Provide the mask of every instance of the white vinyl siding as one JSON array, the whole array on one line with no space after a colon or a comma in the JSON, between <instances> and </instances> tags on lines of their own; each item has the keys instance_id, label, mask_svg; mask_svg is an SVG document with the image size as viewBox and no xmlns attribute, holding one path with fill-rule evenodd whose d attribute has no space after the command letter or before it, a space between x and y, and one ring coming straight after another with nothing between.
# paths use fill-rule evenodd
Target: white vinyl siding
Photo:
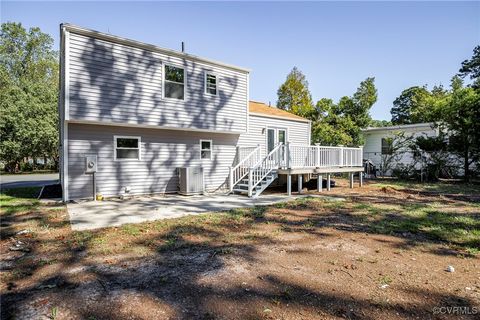
<instances>
[{"instance_id":1,"label":"white vinyl siding","mask_svg":"<svg viewBox=\"0 0 480 320\"><path fill-rule=\"evenodd\" d=\"M244 133L247 128L247 89L248 73L218 66L137 48L81 35L71 32L68 43L68 52L69 70L65 80L69 82L69 106L68 116L75 122L96 122L183 129L202 130L217 132ZM169 65L183 68L185 72L184 85L185 100L164 98L163 81L163 65ZM213 99L207 99L205 92L205 71L217 75L217 97ZM221 86L218 85L218 79L221 79Z\"/></svg>"},{"instance_id":2,"label":"white vinyl siding","mask_svg":"<svg viewBox=\"0 0 480 320\"><path fill-rule=\"evenodd\" d=\"M310 140L309 136L310 134L309 123L284 119L264 117L255 114L250 114L249 119L249 132L246 134L241 134L238 142L239 146L253 146L260 145L264 154L267 150L267 140L268 128L286 129L287 142L288 141L293 144L309 144Z\"/></svg>"},{"instance_id":3,"label":"white vinyl siding","mask_svg":"<svg viewBox=\"0 0 480 320\"><path fill-rule=\"evenodd\" d=\"M132 194L144 194L174 192L178 191L178 183L177 168L188 166L202 166L204 170L205 185L207 190L213 191L227 187L229 168L232 164L235 156L238 135L181 131L158 129L145 129L97 125L69 124L68 186L70 199L91 198L92 182L91 176L84 173L85 167L84 163L86 154L93 154L98 156L98 169L96 177L98 191L105 196L116 196L122 193L122 187L129 186ZM135 161L115 161L112 135L125 136L141 136L141 160ZM211 140L212 160L208 162L199 158L200 149L199 140Z\"/></svg>"}]
</instances>

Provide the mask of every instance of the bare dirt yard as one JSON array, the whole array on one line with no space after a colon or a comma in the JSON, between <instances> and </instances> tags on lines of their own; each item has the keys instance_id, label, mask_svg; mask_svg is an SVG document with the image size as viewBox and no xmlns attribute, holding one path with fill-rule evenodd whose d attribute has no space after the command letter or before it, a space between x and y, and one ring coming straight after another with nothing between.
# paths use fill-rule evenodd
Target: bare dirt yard
<instances>
[{"instance_id":1,"label":"bare dirt yard","mask_svg":"<svg viewBox=\"0 0 480 320\"><path fill-rule=\"evenodd\" d=\"M479 319L480 308L480 186L448 183L418 184L392 182L371 182L362 188L348 189L346 180L336 180L339 186L319 196L312 190L311 197L273 206L248 209L81 232L72 232L69 226L67 213L63 205L45 205L32 198L38 189L15 189L1 195L1 319L30 319L351 319Z\"/></svg>"}]
</instances>

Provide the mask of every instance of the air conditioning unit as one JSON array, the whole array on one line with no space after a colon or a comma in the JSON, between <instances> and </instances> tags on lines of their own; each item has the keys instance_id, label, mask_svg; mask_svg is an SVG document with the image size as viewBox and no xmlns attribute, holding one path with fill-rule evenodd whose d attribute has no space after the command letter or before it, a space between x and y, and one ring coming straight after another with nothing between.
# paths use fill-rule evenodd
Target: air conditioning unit
<instances>
[{"instance_id":1,"label":"air conditioning unit","mask_svg":"<svg viewBox=\"0 0 480 320\"><path fill-rule=\"evenodd\" d=\"M203 167L184 167L178 168L179 178L179 193L183 195L187 195L200 194L204 192L204 178Z\"/></svg>"}]
</instances>

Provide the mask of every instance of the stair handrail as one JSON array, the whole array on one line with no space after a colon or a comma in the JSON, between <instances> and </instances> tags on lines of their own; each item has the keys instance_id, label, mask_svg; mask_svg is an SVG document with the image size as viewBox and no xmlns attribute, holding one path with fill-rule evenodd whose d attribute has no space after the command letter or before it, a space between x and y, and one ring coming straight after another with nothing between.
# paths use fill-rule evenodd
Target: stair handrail
<instances>
[{"instance_id":1,"label":"stair handrail","mask_svg":"<svg viewBox=\"0 0 480 320\"><path fill-rule=\"evenodd\" d=\"M283 143L280 143L272 149L267 156L266 156L254 166L249 168L248 173L249 177L248 182L248 195L251 197L254 188L274 169L279 167L280 158L279 151L283 146ZM273 155L273 159L269 159L272 157Z\"/></svg>"},{"instance_id":2,"label":"stair handrail","mask_svg":"<svg viewBox=\"0 0 480 320\"><path fill-rule=\"evenodd\" d=\"M252 160L253 157L257 157L257 161L254 160L254 165L257 165L261 160L261 149L260 145L256 145L258 146L252 151L243 159L239 163L233 167L230 167L229 182L229 187L231 192L234 186L247 175L249 170L250 166L244 166L245 162Z\"/></svg>"}]
</instances>

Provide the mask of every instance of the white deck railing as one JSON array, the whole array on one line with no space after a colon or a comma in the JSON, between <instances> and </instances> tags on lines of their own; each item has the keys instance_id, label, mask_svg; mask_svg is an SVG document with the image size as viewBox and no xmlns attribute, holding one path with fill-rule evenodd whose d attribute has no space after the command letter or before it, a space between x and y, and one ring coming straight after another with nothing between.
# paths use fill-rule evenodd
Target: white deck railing
<instances>
[{"instance_id":1,"label":"white deck railing","mask_svg":"<svg viewBox=\"0 0 480 320\"><path fill-rule=\"evenodd\" d=\"M363 167L363 147L358 148L322 146L300 145L291 144L287 143L286 145L280 144L275 147L267 156L263 156L260 146L254 147L241 148L237 150L238 164L230 168L229 183L230 190L232 191L234 186L244 178L248 176L249 184L249 195L251 195L252 189L274 169L283 168L289 169L306 168L332 168L359 167Z\"/></svg>"},{"instance_id":2,"label":"white deck railing","mask_svg":"<svg viewBox=\"0 0 480 320\"><path fill-rule=\"evenodd\" d=\"M237 147L235 161L234 165L235 165L239 164L242 160L246 159L254 150L258 148L258 144L257 146Z\"/></svg>"},{"instance_id":3,"label":"white deck railing","mask_svg":"<svg viewBox=\"0 0 480 320\"><path fill-rule=\"evenodd\" d=\"M235 185L246 176L248 175L250 168L255 166L262 160L261 147L257 146L250 149L247 155L243 150L239 150L239 156L240 156L238 164L230 168L229 181L229 186L230 190L233 190L233 186Z\"/></svg>"},{"instance_id":4,"label":"white deck railing","mask_svg":"<svg viewBox=\"0 0 480 320\"><path fill-rule=\"evenodd\" d=\"M250 169L248 175L249 175L248 184L249 182L248 190L248 194L250 198L252 195L252 190L273 170L279 168L281 159L283 155L283 145L280 143L261 161Z\"/></svg>"},{"instance_id":5,"label":"white deck railing","mask_svg":"<svg viewBox=\"0 0 480 320\"><path fill-rule=\"evenodd\" d=\"M284 163L281 164L287 168L316 168L339 167L359 167L363 166L363 148L319 146L298 145L288 144L284 146L286 155Z\"/></svg>"}]
</instances>

